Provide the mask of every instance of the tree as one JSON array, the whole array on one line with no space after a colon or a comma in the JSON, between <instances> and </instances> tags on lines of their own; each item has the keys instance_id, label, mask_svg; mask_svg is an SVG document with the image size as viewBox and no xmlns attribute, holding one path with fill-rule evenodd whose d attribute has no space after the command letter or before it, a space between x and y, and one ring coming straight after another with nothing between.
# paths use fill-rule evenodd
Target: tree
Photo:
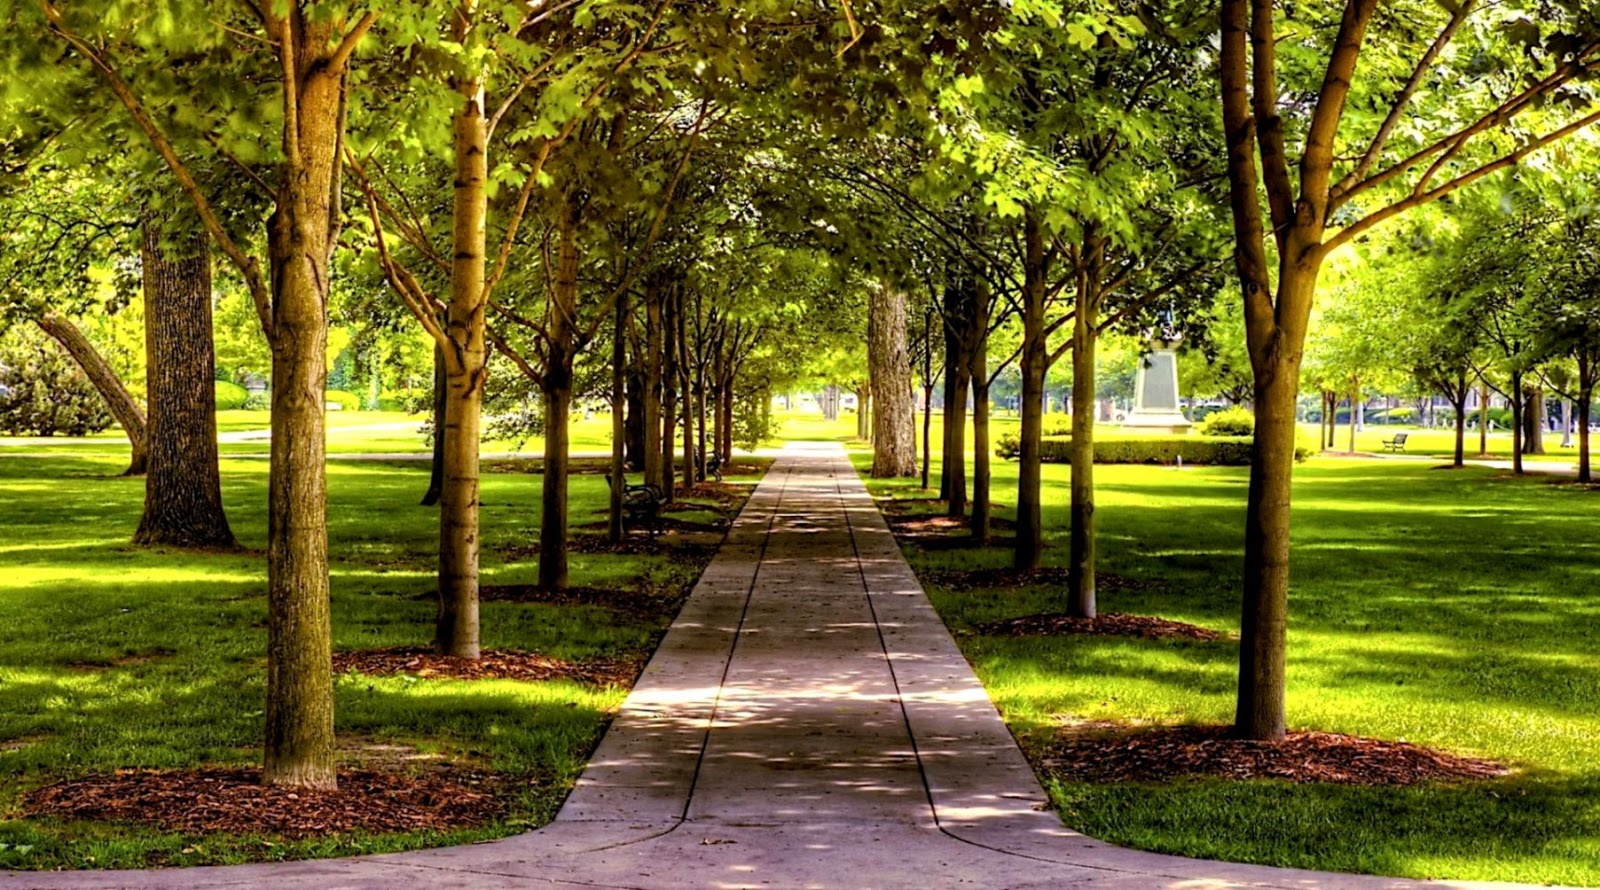
<instances>
[{"instance_id":1,"label":"tree","mask_svg":"<svg viewBox=\"0 0 1600 890\"><path fill-rule=\"evenodd\" d=\"M242 276L272 350L273 381L268 544L268 646L264 781L279 786L330 788L336 786L326 539L324 393L330 260L339 236L342 148L348 102L350 61L378 14L329 14L309 2L293 1L230 6L231 13L148 19L133 2L92 10L41 3L48 32L88 62L193 204L207 231ZM198 162L236 165L270 210L265 229L266 271L251 245L225 223L216 192L204 190L194 171ZM229 96L251 95L260 82L279 85L281 120L273 129L225 134L239 141L230 149L194 131L193 121L230 116ZM159 95L167 74L179 66L192 75L185 81L233 87L220 93ZM170 121L160 116L170 102L182 104L186 113ZM243 163L241 152L266 159L260 171ZM236 33L257 37L238 44Z\"/></svg>"},{"instance_id":2,"label":"tree","mask_svg":"<svg viewBox=\"0 0 1600 890\"><path fill-rule=\"evenodd\" d=\"M907 298L903 291L886 283L872 289L870 300L869 343L868 353L875 401L873 407L873 464L870 473L876 478L916 476L917 472L914 426L914 410L909 347L907 341Z\"/></svg>"},{"instance_id":3,"label":"tree","mask_svg":"<svg viewBox=\"0 0 1600 890\"><path fill-rule=\"evenodd\" d=\"M1254 376L1255 444L1246 521L1239 693L1234 728L1241 737L1270 740L1284 737L1285 649L1289 571L1289 511L1299 374L1318 275L1328 254L1390 219L1455 192L1600 119L1582 96L1565 91L1567 84L1585 73L1600 44L1577 8L1541 6L1536 21L1520 17L1528 3L1395 4L1380 11L1378 0L1344 0L1334 22L1323 6L1293 6L1269 0L1222 0L1220 70L1236 263L1243 293L1248 344ZM1552 99L1571 99L1586 111L1563 122L1545 120L1544 107ZM1286 103L1277 65L1280 45L1292 63L1283 70L1312 80L1293 79L1286 88L1304 99ZM1536 121L1533 136L1512 137L1506 126L1521 117ZM1458 69L1494 59L1482 78L1468 79ZM1351 109L1358 60L1365 61L1365 76ZM1294 24L1293 31L1279 34L1279 20ZM1434 34L1424 43L1413 39L1418 32Z\"/></svg>"}]
</instances>

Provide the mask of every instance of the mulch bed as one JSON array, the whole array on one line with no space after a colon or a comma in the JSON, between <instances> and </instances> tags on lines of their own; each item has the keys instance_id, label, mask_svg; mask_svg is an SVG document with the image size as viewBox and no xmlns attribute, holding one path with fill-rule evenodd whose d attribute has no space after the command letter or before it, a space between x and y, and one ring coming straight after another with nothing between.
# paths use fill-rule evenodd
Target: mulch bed
<instances>
[{"instance_id":1,"label":"mulch bed","mask_svg":"<svg viewBox=\"0 0 1600 890\"><path fill-rule=\"evenodd\" d=\"M963 592L975 589L1020 588L1040 586L1065 588L1069 582L1069 570L1064 567L1047 567L1031 571L1021 571L1007 567L992 569L950 570L937 570L926 572L925 579L927 584L956 592ZM1136 591L1153 589L1159 585L1124 576L1099 571L1095 576L1097 591Z\"/></svg>"},{"instance_id":2,"label":"mulch bed","mask_svg":"<svg viewBox=\"0 0 1600 890\"><path fill-rule=\"evenodd\" d=\"M563 591L551 591L536 585L513 584L509 585L481 585L480 600L486 602L539 603L555 605L594 605L642 615L659 615L676 607L682 601L682 596L663 589L648 587L641 584L626 588L612 588L585 586L571 587ZM430 592L429 597L436 596Z\"/></svg>"},{"instance_id":3,"label":"mulch bed","mask_svg":"<svg viewBox=\"0 0 1600 890\"><path fill-rule=\"evenodd\" d=\"M1215 630L1158 617L1110 612L1091 618L1079 618L1059 613L1036 614L987 623L974 628L977 633L994 636L1081 635L1126 636L1147 639L1177 638L1204 641L1218 641L1229 637Z\"/></svg>"},{"instance_id":4,"label":"mulch bed","mask_svg":"<svg viewBox=\"0 0 1600 890\"><path fill-rule=\"evenodd\" d=\"M1281 743L1231 739L1227 727L1191 726L1125 731L1098 726L1063 730L1047 747L1041 766L1059 779L1092 783L1161 782L1195 776L1235 779L1279 779L1297 783L1324 783L1373 786L1402 786L1428 781L1484 780L1506 775L1510 770L1493 762L1449 754L1407 743L1312 731L1292 732Z\"/></svg>"},{"instance_id":5,"label":"mulch bed","mask_svg":"<svg viewBox=\"0 0 1600 890\"><path fill-rule=\"evenodd\" d=\"M468 680L505 679L527 681L566 679L598 685L631 685L642 667L642 662L625 659L599 659L582 662L571 662L530 653L507 650L485 650L477 661L440 655L430 650L417 647L393 648L334 652L333 669L335 673L353 672L377 676L405 674L425 678Z\"/></svg>"},{"instance_id":6,"label":"mulch bed","mask_svg":"<svg viewBox=\"0 0 1600 890\"><path fill-rule=\"evenodd\" d=\"M129 770L57 783L30 793L23 801L24 815L135 823L194 834L217 832L304 838L356 831L378 833L451 830L485 824L504 812L504 804L495 793L495 778L481 773L461 771L449 776L416 776L359 770L339 771L337 791L325 792L263 786L259 769L208 768L192 770Z\"/></svg>"}]
</instances>

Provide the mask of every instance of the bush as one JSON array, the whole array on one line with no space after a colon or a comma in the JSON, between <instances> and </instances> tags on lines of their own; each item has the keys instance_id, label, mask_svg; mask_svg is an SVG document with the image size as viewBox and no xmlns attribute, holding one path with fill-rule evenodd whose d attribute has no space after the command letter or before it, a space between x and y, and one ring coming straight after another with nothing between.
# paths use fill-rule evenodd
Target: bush
<instances>
[{"instance_id":1,"label":"bush","mask_svg":"<svg viewBox=\"0 0 1600 890\"><path fill-rule=\"evenodd\" d=\"M1513 423L1513 411L1509 408L1490 408L1487 413L1490 420L1497 427L1503 429L1508 429L1512 427Z\"/></svg>"},{"instance_id":2,"label":"bush","mask_svg":"<svg viewBox=\"0 0 1600 890\"><path fill-rule=\"evenodd\" d=\"M109 428L112 419L101 397L75 363L53 342L42 337L18 332L0 347L0 432L8 435L83 436Z\"/></svg>"},{"instance_id":3,"label":"bush","mask_svg":"<svg viewBox=\"0 0 1600 890\"><path fill-rule=\"evenodd\" d=\"M1251 411L1242 407L1234 407L1209 414L1201 425L1201 431L1204 435L1214 437L1250 437L1254 431L1254 417Z\"/></svg>"},{"instance_id":4,"label":"bush","mask_svg":"<svg viewBox=\"0 0 1600 890\"><path fill-rule=\"evenodd\" d=\"M432 412L432 394L430 389L402 389L389 392L379 398L376 410L385 411L398 411L412 413Z\"/></svg>"},{"instance_id":5,"label":"bush","mask_svg":"<svg viewBox=\"0 0 1600 890\"><path fill-rule=\"evenodd\" d=\"M325 397L327 410L354 411L360 410L362 402L360 397L347 391L339 390L326 390Z\"/></svg>"},{"instance_id":6,"label":"bush","mask_svg":"<svg viewBox=\"0 0 1600 890\"><path fill-rule=\"evenodd\" d=\"M257 411L270 410L271 406L271 398L269 393L265 392L250 393L241 407L245 410Z\"/></svg>"},{"instance_id":7,"label":"bush","mask_svg":"<svg viewBox=\"0 0 1600 890\"><path fill-rule=\"evenodd\" d=\"M215 384L215 398L217 410L235 410L243 408L251 395L244 387L230 381L218 380Z\"/></svg>"},{"instance_id":8,"label":"bush","mask_svg":"<svg viewBox=\"0 0 1600 890\"><path fill-rule=\"evenodd\" d=\"M1382 419L1388 423L1413 423L1417 420L1418 414L1417 409L1410 407L1398 407L1382 412L1378 412L1375 416Z\"/></svg>"}]
</instances>

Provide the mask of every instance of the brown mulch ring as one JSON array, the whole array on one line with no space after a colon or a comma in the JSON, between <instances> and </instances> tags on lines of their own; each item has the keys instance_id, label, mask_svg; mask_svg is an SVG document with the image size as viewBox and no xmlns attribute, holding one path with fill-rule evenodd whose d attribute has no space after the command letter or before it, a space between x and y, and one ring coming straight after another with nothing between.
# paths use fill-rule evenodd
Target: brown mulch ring
<instances>
[{"instance_id":1,"label":"brown mulch ring","mask_svg":"<svg viewBox=\"0 0 1600 890\"><path fill-rule=\"evenodd\" d=\"M447 777L352 770L340 770L337 791L326 792L262 786L259 768L206 768L192 770L129 770L57 783L32 792L23 799L24 815L135 823L188 833L272 834L289 838L308 838L348 832L388 833L458 829L489 823L505 810L492 775L461 770Z\"/></svg>"},{"instance_id":2,"label":"brown mulch ring","mask_svg":"<svg viewBox=\"0 0 1600 890\"><path fill-rule=\"evenodd\" d=\"M1110 612L1091 618L1079 618L1059 613L1047 613L1023 616L979 625L974 629L979 634L997 636L1067 635L1071 634L1139 637L1145 639L1177 638L1204 641L1214 641L1231 638L1220 632L1199 626L1157 617Z\"/></svg>"},{"instance_id":3,"label":"brown mulch ring","mask_svg":"<svg viewBox=\"0 0 1600 890\"><path fill-rule=\"evenodd\" d=\"M1039 586L1065 588L1069 582L1069 570L1064 567L1047 567L1031 571L1021 571L1006 567L997 569L939 570L927 572L925 578L926 583L956 592L963 592L975 589L1018 588ZM1155 589L1159 584L1110 573L1096 572L1096 586L1099 591L1137 591Z\"/></svg>"},{"instance_id":4,"label":"brown mulch ring","mask_svg":"<svg viewBox=\"0 0 1600 890\"><path fill-rule=\"evenodd\" d=\"M598 659L582 662L571 662L531 653L508 650L484 650L477 661L441 655L420 647L393 648L334 652L333 669L335 673L352 672L376 676L403 674L432 679L480 680L503 679L526 681L565 679L597 685L630 686L643 666L642 661L629 659Z\"/></svg>"},{"instance_id":5,"label":"brown mulch ring","mask_svg":"<svg viewBox=\"0 0 1600 890\"><path fill-rule=\"evenodd\" d=\"M551 591L534 584L480 585L480 600L486 602L541 603L555 605L594 605L631 613L658 615L676 606L682 599L681 594L639 583L625 588L612 588L588 586L570 587L562 591ZM436 596L430 592L429 597Z\"/></svg>"},{"instance_id":6,"label":"brown mulch ring","mask_svg":"<svg viewBox=\"0 0 1600 890\"><path fill-rule=\"evenodd\" d=\"M1041 766L1052 775L1065 780L1096 783L1139 782L1165 782L1184 777L1203 776L1231 779L1279 779L1297 783L1324 783L1376 786L1404 786L1426 781L1481 780L1508 775L1509 769L1493 762L1450 754L1407 743L1312 731L1291 732L1281 743L1232 739L1226 726L1189 726L1134 730L1094 724L1065 729L1047 746Z\"/></svg>"}]
</instances>

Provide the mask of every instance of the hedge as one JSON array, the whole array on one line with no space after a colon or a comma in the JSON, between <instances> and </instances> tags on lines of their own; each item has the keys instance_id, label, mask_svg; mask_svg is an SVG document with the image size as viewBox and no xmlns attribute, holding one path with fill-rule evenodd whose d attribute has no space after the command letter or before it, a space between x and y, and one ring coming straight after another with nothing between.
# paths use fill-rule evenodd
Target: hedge
<instances>
[{"instance_id":1,"label":"hedge","mask_svg":"<svg viewBox=\"0 0 1600 890\"><path fill-rule=\"evenodd\" d=\"M249 393L245 387L229 381L215 381L215 406L217 410L236 410L244 407L246 401L249 397Z\"/></svg>"},{"instance_id":2,"label":"hedge","mask_svg":"<svg viewBox=\"0 0 1600 890\"><path fill-rule=\"evenodd\" d=\"M1253 441L1248 437L1187 437L1135 438L1112 436L1096 436L1094 446L1096 464L1139 464L1174 465L1181 459L1184 464L1203 465L1246 466L1250 464L1253 451ZM1045 463L1069 463L1070 437L1051 436L1041 439L1041 460ZM1002 435L996 454L1003 458L1015 458L1020 451L1020 440L1013 434ZM1311 454L1310 448L1296 447L1295 460L1304 462Z\"/></svg>"},{"instance_id":3,"label":"hedge","mask_svg":"<svg viewBox=\"0 0 1600 890\"><path fill-rule=\"evenodd\" d=\"M352 393L341 390L326 390L325 397L328 410L357 411L361 409L362 401L360 397Z\"/></svg>"}]
</instances>

